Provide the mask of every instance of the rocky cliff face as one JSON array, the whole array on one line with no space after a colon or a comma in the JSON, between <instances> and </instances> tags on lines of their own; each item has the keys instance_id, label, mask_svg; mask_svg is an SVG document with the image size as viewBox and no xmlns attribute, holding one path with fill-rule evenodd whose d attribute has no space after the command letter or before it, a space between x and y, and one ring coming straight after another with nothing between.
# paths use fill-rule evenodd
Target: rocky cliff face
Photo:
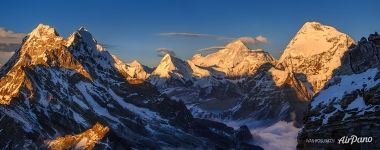
<instances>
[{"instance_id":1,"label":"rocky cliff face","mask_svg":"<svg viewBox=\"0 0 380 150\"><path fill-rule=\"evenodd\" d=\"M380 112L380 79L379 81L380 74L379 70L380 66L380 37L376 32L367 38L362 38L356 46L348 50L342 57L342 65L335 70L333 75L326 85L312 100L304 120L305 125L298 137L298 148L301 149L315 148L320 149L328 149L332 148L339 149L379 149L379 139L380 127L378 123ZM307 139L335 139L335 143L327 144L313 143L307 142ZM360 137L372 137L371 143L366 140L358 140L362 143L355 142L352 144L347 139L353 135ZM341 140L346 136L347 140ZM340 140L344 142L339 144Z\"/></svg>"},{"instance_id":2,"label":"rocky cliff face","mask_svg":"<svg viewBox=\"0 0 380 150\"><path fill-rule=\"evenodd\" d=\"M129 79L136 78L121 68L119 64L92 36L86 29L82 28L75 32L66 40L58 35L55 29L45 25L40 25L25 38L21 47L6 65L0 69L0 139L0 147L6 149L23 149L70 148L77 146L81 149L94 147L93 141L101 141L95 145L96 148L127 149L134 148L141 149L145 148L154 149L166 148L213 149L238 149L242 147L257 149L262 149L238 140L235 135L237 131L223 124L211 121L194 118L183 103L170 100L166 97L159 94L153 86L145 82L136 84ZM79 135L70 135L74 133ZM244 135L249 133L240 133ZM102 125L94 125L98 123Z\"/></svg>"}]
</instances>

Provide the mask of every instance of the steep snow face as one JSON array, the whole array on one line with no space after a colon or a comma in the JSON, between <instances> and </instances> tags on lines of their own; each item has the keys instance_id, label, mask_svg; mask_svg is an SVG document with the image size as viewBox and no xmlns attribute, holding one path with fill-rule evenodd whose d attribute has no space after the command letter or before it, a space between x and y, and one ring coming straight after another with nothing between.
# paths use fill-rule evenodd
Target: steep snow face
<instances>
[{"instance_id":1,"label":"steep snow face","mask_svg":"<svg viewBox=\"0 0 380 150\"><path fill-rule=\"evenodd\" d=\"M82 27L78 31L74 32L68 39L66 45L75 58L82 63L85 68L91 75L94 79L100 82L111 82L115 83L122 79L121 78L127 79L127 80L132 78L127 72L128 68L122 61L115 57L114 57L99 44L88 30Z\"/></svg>"},{"instance_id":2,"label":"steep snow face","mask_svg":"<svg viewBox=\"0 0 380 150\"><path fill-rule=\"evenodd\" d=\"M303 26L297 33L293 39L289 43L281 57L279 61L283 65L288 69L296 73L300 73L306 75L308 82L310 82L313 87L314 92L318 92L322 88L327 80L330 79L334 69L341 66L341 61L342 57L349 48L354 45L354 40L347 35L339 31L333 27L324 25L317 22L306 22Z\"/></svg>"},{"instance_id":3,"label":"steep snow face","mask_svg":"<svg viewBox=\"0 0 380 150\"><path fill-rule=\"evenodd\" d=\"M260 49L256 50L250 50L241 40L236 40L226 45L224 49L218 51L218 52L207 55L208 56L203 56L199 54L193 56L193 57L190 61L196 65L204 67L210 67L218 71L224 73L228 77L240 77L246 75L251 75L255 73L256 69L265 63L275 61L275 59L268 53Z\"/></svg>"},{"instance_id":4,"label":"steep snow face","mask_svg":"<svg viewBox=\"0 0 380 150\"><path fill-rule=\"evenodd\" d=\"M186 60L188 61L186 61L189 66L190 67L192 71L192 75L199 78L206 78L211 76L212 74L209 70L203 69L194 64L192 61Z\"/></svg>"},{"instance_id":5,"label":"steep snow face","mask_svg":"<svg viewBox=\"0 0 380 150\"><path fill-rule=\"evenodd\" d=\"M104 69L108 69L112 68L114 64L112 56L99 44L88 30L82 27L72 34L70 36L67 41L66 45L72 53L78 60L83 61L88 61L85 66L88 67L90 66L95 67L94 64L97 64ZM97 63L94 62L96 61Z\"/></svg>"},{"instance_id":6,"label":"steep snow face","mask_svg":"<svg viewBox=\"0 0 380 150\"><path fill-rule=\"evenodd\" d=\"M127 64L123 62L117 57L112 55L101 46L87 29L81 27L78 31L74 32L68 39L66 44L75 57L76 58L83 63L86 68L91 74L99 80L107 79L118 81L120 76L128 80L132 84L139 83L143 83L149 76L145 69L142 65L137 62L133 62L132 64ZM93 68L99 68L104 71L98 71Z\"/></svg>"}]
</instances>

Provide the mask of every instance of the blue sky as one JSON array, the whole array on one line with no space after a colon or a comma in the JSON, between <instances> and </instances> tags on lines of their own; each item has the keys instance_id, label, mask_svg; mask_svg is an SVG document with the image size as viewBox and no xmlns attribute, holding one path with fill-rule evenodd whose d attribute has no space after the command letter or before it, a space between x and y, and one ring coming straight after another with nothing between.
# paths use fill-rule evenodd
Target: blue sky
<instances>
[{"instance_id":1,"label":"blue sky","mask_svg":"<svg viewBox=\"0 0 380 150\"><path fill-rule=\"evenodd\" d=\"M254 37L261 35L268 38L268 42L255 46L263 48L272 53L275 57L279 57L286 45L305 21L316 21L333 26L348 34L357 40L361 37L380 30L380 15L379 11L380 1L352 1L348 0L342 1L335 0L301 1L293 0L286 1L220 0L130 0L123 1L79 0L36 0L32 1L8 0L1 0L0 5L0 26L13 31L23 33L29 33L39 22L55 27L62 36L66 37L81 26L85 26L95 37L99 42L108 46L108 50L126 61L137 59L149 66L155 66L161 58L157 56L156 48L167 48L174 51L178 57L185 59L190 57L200 49L215 46L223 46L228 40L211 37L181 36L165 36L159 33L189 33L204 34L232 38L246 36Z\"/></svg>"}]
</instances>

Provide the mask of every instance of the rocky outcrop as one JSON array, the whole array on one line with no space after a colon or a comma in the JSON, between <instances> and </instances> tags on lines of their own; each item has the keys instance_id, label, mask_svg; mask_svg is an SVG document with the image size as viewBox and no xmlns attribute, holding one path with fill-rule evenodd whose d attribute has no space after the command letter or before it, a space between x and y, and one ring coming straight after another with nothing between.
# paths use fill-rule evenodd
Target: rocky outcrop
<instances>
[{"instance_id":1,"label":"rocky outcrop","mask_svg":"<svg viewBox=\"0 0 380 150\"><path fill-rule=\"evenodd\" d=\"M83 149L81 150L88 149L92 149L96 146L109 130L109 128L97 123L91 128L82 133L75 135L67 135L60 137L55 138L57 139L45 141L47 144L49 149L53 150L74 149Z\"/></svg>"}]
</instances>

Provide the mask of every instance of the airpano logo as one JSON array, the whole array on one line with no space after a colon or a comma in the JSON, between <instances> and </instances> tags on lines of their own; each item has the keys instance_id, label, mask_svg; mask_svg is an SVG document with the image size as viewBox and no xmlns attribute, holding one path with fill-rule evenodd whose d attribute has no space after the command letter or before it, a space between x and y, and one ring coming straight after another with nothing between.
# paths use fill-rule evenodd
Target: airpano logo
<instances>
[{"instance_id":1,"label":"airpano logo","mask_svg":"<svg viewBox=\"0 0 380 150\"><path fill-rule=\"evenodd\" d=\"M339 139L338 140L338 144L351 144L351 145L355 143L371 143L373 139L372 137L357 137L356 135L352 135L350 136L344 136Z\"/></svg>"},{"instance_id":2,"label":"airpano logo","mask_svg":"<svg viewBox=\"0 0 380 150\"><path fill-rule=\"evenodd\" d=\"M338 139L337 138L338 144L351 144L351 145L356 143L360 144L365 143L372 143L373 139L373 137L359 137L355 135L350 135L352 136L344 136ZM321 144L334 144L336 141L336 139L328 138L330 139L321 139L317 138L319 139L306 139L306 143Z\"/></svg>"}]
</instances>

